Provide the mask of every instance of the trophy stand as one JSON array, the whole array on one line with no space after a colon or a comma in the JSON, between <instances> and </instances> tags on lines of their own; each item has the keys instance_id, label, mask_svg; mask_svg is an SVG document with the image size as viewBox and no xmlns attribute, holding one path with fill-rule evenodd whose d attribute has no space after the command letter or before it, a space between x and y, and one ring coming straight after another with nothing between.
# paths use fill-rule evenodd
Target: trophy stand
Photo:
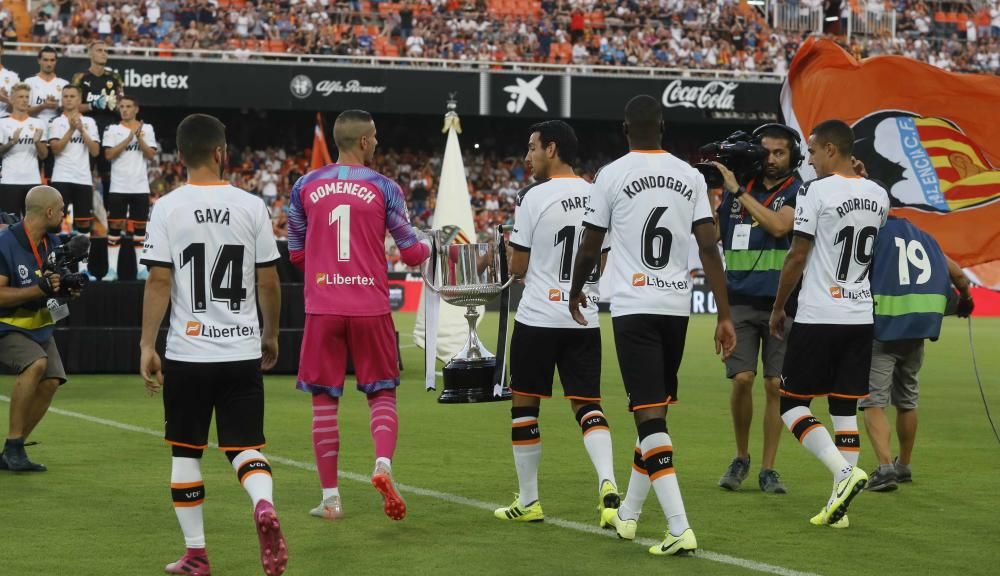
<instances>
[{"instance_id":1,"label":"trophy stand","mask_svg":"<svg viewBox=\"0 0 1000 576\"><path fill-rule=\"evenodd\" d=\"M497 360L495 356L487 350L479 339L476 329L479 314L476 306L467 306L465 317L469 323L469 337L463 349L443 369L444 390L438 399L438 403L476 403L509 400L511 396L510 389L504 386L499 396L494 394L493 387Z\"/></svg>"}]
</instances>

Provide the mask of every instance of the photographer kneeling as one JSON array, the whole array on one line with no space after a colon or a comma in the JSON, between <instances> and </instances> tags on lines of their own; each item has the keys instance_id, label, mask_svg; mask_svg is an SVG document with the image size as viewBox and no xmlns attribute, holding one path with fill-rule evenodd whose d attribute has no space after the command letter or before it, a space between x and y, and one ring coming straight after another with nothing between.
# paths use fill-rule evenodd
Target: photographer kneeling
<instances>
[{"instance_id":1,"label":"photographer kneeling","mask_svg":"<svg viewBox=\"0 0 1000 576\"><path fill-rule=\"evenodd\" d=\"M718 210L719 233L724 249L729 300L737 336L737 347L726 361L726 375L732 382L730 404L736 443L735 457L719 481L719 486L729 490L737 490L750 471L749 435L753 412L752 389L760 356L762 362L766 401L763 426L764 438L758 485L763 492L780 494L787 492L774 466L779 439L784 428L779 411L779 380L785 351L785 342L770 335L768 324L785 255L791 244L796 195L802 183L794 173L802 161L798 134L789 127L779 124L765 124L751 134L736 133L723 142L708 145L701 150L712 153L729 166L713 162L719 173L714 179L726 190ZM793 310L786 310L789 317L794 316Z\"/></svg>"},{"instance_id":2,"label":"photographer kneeling","mask_svg":"<svg viewBox=\"0 0 1000 576\"><path fill-rule=\"evenodd\" d=\"M46 261L60 243L56 234L60 229L64 214L64 202L59 192L50 186L36 186L27 193L24 220L0 231L0 365L17 375L10 402L9 431L0 460L0 468L15 471L46 471L45 467L28 459L25 449L25 440L45 414L58 387L67 380L53 337L54 323L68 314L66 305L55 297L76 296L78 290L66 291L59 274L46 269Z\"/></svg>"}]
</instances>

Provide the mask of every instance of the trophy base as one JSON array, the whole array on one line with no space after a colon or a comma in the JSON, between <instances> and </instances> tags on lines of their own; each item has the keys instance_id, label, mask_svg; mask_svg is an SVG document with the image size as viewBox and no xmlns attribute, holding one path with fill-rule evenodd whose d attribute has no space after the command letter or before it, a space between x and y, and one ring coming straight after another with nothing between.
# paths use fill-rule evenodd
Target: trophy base
<instances>
[{"instance_id":1,"label":"trophy base","mask_svg":"<svg viewBox=\"0 0 1000 576\"><path fill-rule=\"evenodd\" d=\"M493 390L493 380L496 363L496 358L490 357L479 361L471 362L463 360L453 360L446 365L443 370L443 382L444 390L438 399L439 403L449 404L489 402L510 400L511 396L510 388L504 386L501 396L495 396Z\"/></svg>"}]
</instances>

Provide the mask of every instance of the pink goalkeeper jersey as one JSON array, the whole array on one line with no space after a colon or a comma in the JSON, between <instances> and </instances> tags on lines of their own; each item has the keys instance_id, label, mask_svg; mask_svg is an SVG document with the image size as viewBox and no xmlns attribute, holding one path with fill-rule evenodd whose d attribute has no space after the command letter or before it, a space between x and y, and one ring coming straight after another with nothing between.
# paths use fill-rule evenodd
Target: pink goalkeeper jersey
<instances>
[{"instance_id":1,"label":"pink goalkeeper jersey","mask_svg":"<svg viewBox=\"0 0 1000 576\"><path fill-rule=\"evenodd\" d=\"M370 168L361 166L332 164L310 172L298 180L292 189L288 214L288 246L293 262L300 264L304 257L306 313L351 316L376 316L390 313L386 256L384 242L386 229L391 233L405 260L423 261L427 254L427 247L419 242L408 220L403 192L395 182Z\"/></svg>"}]
</instances>

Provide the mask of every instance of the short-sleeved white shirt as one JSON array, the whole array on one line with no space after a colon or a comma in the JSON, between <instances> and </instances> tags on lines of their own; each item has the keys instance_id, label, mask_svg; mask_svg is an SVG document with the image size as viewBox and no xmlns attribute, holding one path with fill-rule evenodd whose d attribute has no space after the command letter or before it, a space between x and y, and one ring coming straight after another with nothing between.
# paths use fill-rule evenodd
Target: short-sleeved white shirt
<instances>
[{"instance_id":1,"label":"short-sleeved white shirt","mask_svg":"<svg viewBox=\"0 0 1000 576\"><path fill-rule=\"evenodd\" d=\"M813 245L805 266L795 322L809 324L859 325L873 323L873 302L870 284L870 266L877 233L885 223L889 209L889 195L880 185L870 180L834 174L811 181L802 186L797 199L793 234L812 239Z\"/></svg>"},{"instance_id":2,"label":"short-sleeved white shirt","mask_svg":"<svg viewBox=\"0 0 1000 576\"><path fill-rule=\"evenodd\" d=\"M689 244L693 227L702 223L714 223L704 177L687 163L664 151L633 151L601 169L592 188L592 198L583 222L585 226L609 230L612 257L603 278L611 285L611 316L635 314L653 314L689 317L691 283L688 266Z\"/></svg>"},{"instance_id":3,"label":"short-sleeved white shirt","mask_svg":"<svg viewBox=\"0 0 1000 576\"><path fill-rule=\"evenodd\" d=\"M110 193L141 194L149 194L150 190L147 170L148 162L144 156L136 140L132 139L123 152L111 162L110 187ZM121 124L114 124L106 128L103 136L102 143L102 148L111 148L130 137L130 130ZM154 149L158 148L153 127L149 124L144 123L142 129L142 137L148 146Z\"/></svg>"},{"instance_id":4,"label":"short-sleeved white shirt","mask_svg":"<svg viewBox=\"0 0 1000 576\"><path fill-rule=\"evenodd\" d=\"M516 320L523 324L538 327L565 328L595 328L599 326L597 307L600 296L597 271L583 288L588 300L588 306L580 309L589 324L585 326L578 325L569 313L568 298L575 256L583 233L583 217L590 200L591 184L581 178L568 177L550 179L530 186L521 192L510 241L515 250L530 250L528 269L525 278L525 289L516 314Z\"/></svg>"},{"instance_id":5,"label":"short-sleeved white shirt","mask_svg":"<svg viewBox=\"0 0 1000 576\"><path fill-rule=\"evenodd\" d=\"M267 209L262 199L226 183L213 185L185 185L160 198L154 206L141 259L146 265L171 267L173 271L170 320L166 351L166 358L188 362L216 362L260 359L261 328L257 316L255 267L276 263L280 258Z\"/></svg>"},{"instance_id":6,"label":"short-sleeved white shirt","mask_svg":"<svg viewBox=\"0 0 1000 576\"><path fill-rule=\"evenodd\" d=\"M55 155L52 177L52 182L71 183L92 186L93 182L90 165L90 153L80 132L74 132L70 140L60 153ZM69 119L64 115L60 115L52 120L48 125L47 141L59 140L71 129ZM91 117L81 116L82 128L94 142L100 142L97 124Z\"/></svg>"}]
</instances>

